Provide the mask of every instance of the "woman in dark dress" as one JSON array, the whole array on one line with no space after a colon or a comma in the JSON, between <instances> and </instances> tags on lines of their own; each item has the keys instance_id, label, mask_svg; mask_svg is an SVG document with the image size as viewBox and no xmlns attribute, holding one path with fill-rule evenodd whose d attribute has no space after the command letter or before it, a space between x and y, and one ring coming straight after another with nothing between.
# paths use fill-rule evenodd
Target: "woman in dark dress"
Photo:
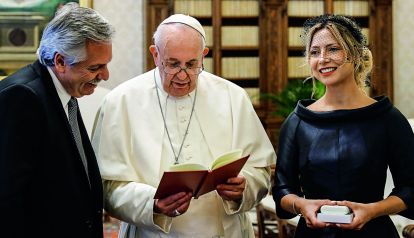
<instances>
[{"instance_id":1,"label":"woman in dark dress","mask_svg":"<svg viewBox=\"0 0 414 238\"><path fill-rule=\"evenodd\" d=\"M312 78L321 81L326 87L326 94L318 100L300 100L294 111L285 121L281 130L277 164L273 192L277 214L280 218L288 219L301 214L295 237L319 238L324 237L347 237L351 238L384 237L388 238L399 237L396 229L388 215L397 213L413 219L414 210L414 135L406 118L393 106L388 98L384 96L370 98L363 90L366 78L372 67L372 56L359 27L347 17L326 15L307 20L305 24L304 34L306 47L305 57L310 67ZM352 210L354 217L350 224L325 223L317 219L317 214L322 205L344 205ZM384 199L384 189L386 180L387 166L392 174L395 187Z\"/></svg>"}]
</instances>

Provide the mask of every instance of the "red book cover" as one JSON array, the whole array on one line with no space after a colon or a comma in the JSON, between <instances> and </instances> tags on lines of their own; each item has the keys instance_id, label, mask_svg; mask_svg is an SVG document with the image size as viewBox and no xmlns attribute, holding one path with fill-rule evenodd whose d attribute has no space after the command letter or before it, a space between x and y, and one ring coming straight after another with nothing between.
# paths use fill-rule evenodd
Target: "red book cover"
<instances>
[{"instance_id":1,"label":"red book cover","mask_svg":"<svg viewBox=\"0 0 414 238\"><path fill-rule=\"evenodd\" d=\"M192 192L193 196L196 198L215 189L218 184L226 183L227 179L238 175L249 157L249 155L241 158L230 160L233 162L219 164L215 169L209 170L200 170L178 171L172 171L164 172L154 197L156 199L161 199L173 194L180 192Z\"/></svg>"}]
</instances>

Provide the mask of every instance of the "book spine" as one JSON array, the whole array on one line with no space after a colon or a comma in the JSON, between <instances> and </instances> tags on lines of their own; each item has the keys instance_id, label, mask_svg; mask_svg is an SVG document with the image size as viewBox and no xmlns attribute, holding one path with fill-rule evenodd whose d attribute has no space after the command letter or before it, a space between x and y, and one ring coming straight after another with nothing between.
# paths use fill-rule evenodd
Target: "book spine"
<instances>
[{"instance_id":1,"label":"book spine","mask_svg":"<svg viewBox=\"0 0 414 238\"><path fill-rule=\"evenodd\" d=\"M196 17L211 17L212 13L212 4L211 0L175 0L174 3L174 12L177 13L187 14Z\"/></svg>"},{"instance_id":2,"label":"book spine","mask_svg":"<svg viewBox=\"0 0 414 238\"><path fill-rule=\"evenodd\" d=\"M204 28L206 35L206 46L209 47L213 46L213 27L211 26L206 26L202 27Z\"/></svg>"},{"instance_id":3,"label":"book spine","mask_svg":"<svg viewBox=\"0 0 414 238\"><path fill-rule=\"evenodd\" d=\"M288 45L292 47L297 47L304 46L304 44L300 36L303 30L302 29L304 28L300 27L289 27L288 30Z\"/></svg>"},{"instance_id":4,"label":"book spine","mask_svg":"<svg viewBox=\"0 0 414 238\"><path fill-rule=\"evenodd\" d=\"M201 181L198 186L195 190L193 197L196 199L198 199L199 196L203 194L200 194L200 189L204 186L206 186L206 179L211 172L209 170L208 172L204 174L202 179L201 180Z\"/></svg>"},{"instance_id":5,"label":"book spine","mask_svg":"<svg viewBox=\"0 0 414 238\"><path fill-rule=\"evenodd\" d=\"M369 2L365 0L366 1L362 1L358 0L359 1L334 1L333 4L334 14L337 14L351 16L369 16Z\"/></svg>"},{"instance_id":6,"label":"book spine","mask_svg":"<svg viewBox=\"0 0 414 238\"><path fill-rule=\"evenodd\" d=\"M208 72L213 72L213 58L209 57L205 57L203 61L204 70Z\"/></svg>"},{"instance_id":7,"label":"book spine","mask_svg":"<svg viewBox=\"0 0 414 238\"><path fill-rule=\"evenodd\" d=\"M227 0L223 0L221 1L222 7L222 16L224 17L245 16L258 16L259 12L259 0L245 0L241 1Z\"/></svg>"},{"instance_id":8,"label":"book spine","mask_svg":"<svg viewBox=\"0 0 414 238\"><path fill-rule=\"evenodd\" d=\"M288 77L291 78L304 78L309 76L310 74L309 67L306 62L304 58L305 57L288 57Z\"/></svg>"},{"instance_id":9,"label":"book spine","mask_svg":"<svg viewBox=\"0 0 414 238\"><path fill-rule=\"evenodd\" d=\"M324 12L324 1L318 0L311 1L307 0L300 0L296 1L288 1L288 16L304 17L322 15Z\"/></svg>"},{"instance_id":10,"label":"book spine","mask_svg":"<svg viewBox=\"0 0 414 238\"><path fill-rule=\"evenodd\" d=\"M221 28L222 36L222 46L227 47L225 46L230 46L230 47L234 46L257 47L258 47L259 43L259 27L257 26L224 26Z\"/></svg>"},{"instance_id":11,"label":"book spine","mask_svg":"<svg viewBox=\"0 0 414 238\"><path fill-rule=\"evenodd\" d=\"M222 60L223 77L228 78L241 78L239 79L248 78L258 78L259 76L260 65L259 64L259 57L223 57Z\"/></svg>"}]
</instances>

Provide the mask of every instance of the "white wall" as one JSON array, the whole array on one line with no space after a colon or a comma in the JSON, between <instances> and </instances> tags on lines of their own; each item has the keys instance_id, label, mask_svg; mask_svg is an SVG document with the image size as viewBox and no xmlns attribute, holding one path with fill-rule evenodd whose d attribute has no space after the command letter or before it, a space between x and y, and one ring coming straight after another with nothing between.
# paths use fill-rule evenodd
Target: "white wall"
<instances>
[{"instance_id":1,"label":"white wall","mask_svg":"<svg viewBox=\"0 0 414 238\"><path fill-rule=\"evenodd\" d=\"M414 1L410 0L393 0L393 37L394 71L394 104L407 118L414 118L414 103L412 102L414 94L414 52L413 48L414 44Z\"/></svg>"},{"instance_id":2,"label":"white wall","mask_svg":"<svg viewBox=\"0 0 414 238\"><path fill-rule=\"evenodd\" d=\"M414 10L414 1L410 0L393 0L393 50L394 58L393 56L394 76L394 104L407 118L414 118L414 104L412 101L414 94L414 69L413 65L414 61L414 51L412 48L414 44L414 16L412 13ZM413 221L400 216L391 216L399 231L406 225L414 222ZM392 179L389 172L388 173L385 196L387 196L393 187ZM413 128L414 128L414 122L410 121Z\"/></svg>"},{"instance_id":3,"label":"white wall","mask_svg":"<svg viewBox=\"0 0 414 238\"><path fill-rule=\"evenodd\" d=\"M136 76L144 72L145 56L149 51L145 48L145 4L144 0L121 0L117 1L109 0L93 0L93 8L101 14L115 27L116 33L113 43L113 59L109 65L110 77L108 81L99 85L111 89L123 82Z\"/></svg>"},{"instance_id":4,"label":"white wall","mask_svg":"<svg viewBox=\"0 0 414 238\"><path fill-rule=\"evenodd\" d=\"M145 4L144 0L122 0L118 1L108 0L93 0L93 8L105 17L115 27L116 33L113 43L113 58L109 65L110 77L108 81L102 82L92 95L86 96L79 99L79 105L85 125L90 137L96 114L103 98L109 91L121 83L138 75L144 72L145 59L144 54L148 52L145 46Z\"/></svg>"}]
</instances>

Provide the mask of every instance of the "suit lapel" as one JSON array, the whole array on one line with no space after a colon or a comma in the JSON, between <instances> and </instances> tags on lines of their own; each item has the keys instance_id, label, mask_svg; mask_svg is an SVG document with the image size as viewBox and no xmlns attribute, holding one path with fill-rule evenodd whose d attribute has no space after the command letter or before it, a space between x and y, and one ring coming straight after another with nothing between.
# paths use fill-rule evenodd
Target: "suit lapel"
<instances>
[{"instance_id":1,"label":"suit lapel","mask_svg":"<svg viewBox=\"0 0 414 238\"><path fill-rule=\"evenodd\" d=\"M85 173L87 177L89 174L89 179L91 187L92 190L96 190L98 193L102 193L102 183L98 165L97 162L95 154L93 149L88 135L81 116L80 111L78 111L78 122L82 140L83 145L88 165L88 175ZM80 162L82 163L82 162L79 155Z\"/></svg>"},{"instance_id":2,"label":"suit lapel","mask_svg":"<svg viewBox=\"0 0 414 238\"><path fill-rule=\"evenodd\" d=\"M62 133L64 138L68 138L70 148L66 151L71 151L71 153L76 160L79 165L82 168L79 173L82 173L85 180L86 187L88 183L88 175L87 175L80 155L74 138L72 132L66 113L63 107L54 84L50 75L46 67L40 64L37 60L33 65L33 66L40 76L42 81L45 86L46 92L47 102L50 106L52 112L57 114L58 119L54 122L60 125L63 129ZM89 166L90 161L96 160L91 148L90 142L88 137L79 110L78 112L78 122L81 133L82 140L84 148L88 147L88 152L85 152ZM97 166L96 163L91 163L92 166ZM92 182L90 186L93 186Z\"/></svg>"}]
</instances>

